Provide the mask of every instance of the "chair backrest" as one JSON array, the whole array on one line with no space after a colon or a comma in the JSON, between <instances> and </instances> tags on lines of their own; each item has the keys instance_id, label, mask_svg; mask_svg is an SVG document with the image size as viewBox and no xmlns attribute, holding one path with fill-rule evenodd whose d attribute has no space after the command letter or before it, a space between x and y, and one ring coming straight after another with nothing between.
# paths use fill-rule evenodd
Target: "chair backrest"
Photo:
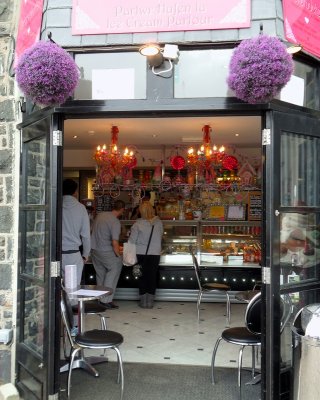
<instances>
[{"instance_id":1,"label":"chair backrest","mask_svg":"<svg viewBox=\"0 0 320 400\"><path fill-rule=\"evenodd\" d=\"M197 283L199 287L200 290L201 288L201 273L197 259L195 255L191 246L190 247L190 252L192 257L193 265L195 272Z\"/></svg>"},{"instance_id":2,"label":"chair backrest","mask_svg":"<svg viewBox=\"0 0 320 400\"><path fill-rule=\"evenodd\" d=\"M247 327L252 333L259 334L261 333L261 304L262 306L261 297L261 293L257 293L249 303L246 310L245 318L245 322ZM291 299L289 295L284 295L280 297L280 311L281 315L280 328L280 332L282 332L287 323L290 318L292 310L292 304Z\"/></svg>"},{"instance_id":3,"label":"chair backrest","mask_svg":"<svg viewBox=\"0 0 320 400\"><path fill-rule=\"evenodd\" d=\"M251 300L248 305L246 309L245 318L245 322L247 329L251 332L255 334L261 334L261 293L257 293Z\"/></svg>"},{"instance_id":4,"label":"chair backrest","mask_svg":"<svg viewBox=\"0 0 320 400\"><path fill-rule=\"evenodd\" d=\"M73 343L73 339L71 335L71 331L74 325L74 322L72 309L67 293L62 288L61 292L61 296L60 305L62 319L65 326L70 343Z\"/></svg>"}]
</instances>

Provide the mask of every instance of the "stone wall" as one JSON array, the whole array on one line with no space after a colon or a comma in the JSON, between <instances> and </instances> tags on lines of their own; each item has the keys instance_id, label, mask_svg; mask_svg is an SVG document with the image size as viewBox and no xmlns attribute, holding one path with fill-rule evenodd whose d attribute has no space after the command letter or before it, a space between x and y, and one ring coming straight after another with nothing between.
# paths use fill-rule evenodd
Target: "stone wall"
<instances>
[{"instance_id":1,"label":"stone wall","mask_svg":"<svg viewBox=\"0 0 320 400\"><path fill-rule=\"evenodd\" d=\"M15 90L14 77L10 76L10 68L14 51L14 41L19 1L17 0L1 0L0 3L0 329L7 328L13 328L15 317L13 314L13 305L16 297L14 268L16 267L16 261L14 255L14 250L18 244L15 241L14 222L15 218L14 214L16 197L15 194L15 185L18 185L15 175L15 137L18 133L16 129L17 119L16 121ZM0 344L0 383L6 383L11 381L11 358L12 347Z\"/></svg>"}]
</instances>

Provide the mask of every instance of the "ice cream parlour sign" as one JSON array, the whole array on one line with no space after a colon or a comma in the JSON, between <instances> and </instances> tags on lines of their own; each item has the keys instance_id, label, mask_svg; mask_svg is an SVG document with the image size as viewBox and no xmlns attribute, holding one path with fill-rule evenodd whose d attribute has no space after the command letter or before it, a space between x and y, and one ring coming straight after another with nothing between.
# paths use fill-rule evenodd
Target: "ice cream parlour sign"
<instances>
[{"instance_id":1,"label":"ice cream parlour sign","mask_svg":"<svg viewBox=\"0 0 320 400\"><path fill-rule=\"evenodd\" d=\"M72 35L121 33L176 31L204 30L219 29L244 28L250 26L251 10L251 0L230 0L226 1L216 0L127 0L73 0L72 19Z\"/></svg>"}]
</instances>

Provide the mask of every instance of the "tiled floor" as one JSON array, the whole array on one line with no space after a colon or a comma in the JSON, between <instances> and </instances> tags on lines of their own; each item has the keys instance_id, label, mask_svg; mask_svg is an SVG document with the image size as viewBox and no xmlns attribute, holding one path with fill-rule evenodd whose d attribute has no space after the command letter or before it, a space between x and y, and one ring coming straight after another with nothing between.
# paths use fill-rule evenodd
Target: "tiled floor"
<instances>
[{"instance_id":1,"label":"tiled floor","mask_svg":"<svg viewBox=\"0 0 320 400\"><path fill-rule=\"evenodd\" d=\"M165 363L169 364L202 365L207 366L211 364L212 351L216 340L226 326L225 303L201 303L201 322L197 322L196 304L192 302L171 302L157 301L153 309L141 309L135 301L117 301L119 308L107 312L108 317L107 321L108 329L120 332L124 337L124 343L120 346L124 362ZM218 350L216 360L216 366L237 367L239 346L228 344L222 341ZM231 304L231 326L243 326L244 320L245 304ZM86 329L98 327L99 323L99 318L95 316L86 316ZM243 366L251 366L251 351L248 347L244 352ZM108 355L111 361L116 358L111 350Z\"/></svg>"}]
</instances>

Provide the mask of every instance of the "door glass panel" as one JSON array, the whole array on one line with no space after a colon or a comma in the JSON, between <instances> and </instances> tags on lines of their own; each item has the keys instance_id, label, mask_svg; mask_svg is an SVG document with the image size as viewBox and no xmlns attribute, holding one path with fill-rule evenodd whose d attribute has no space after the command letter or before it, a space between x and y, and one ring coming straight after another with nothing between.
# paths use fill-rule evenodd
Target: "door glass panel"
<instances>
[{"instance_id":1,"label":"door glass panel","mask_svg":"<svg viewBox=\"0 0 320 400\"><path fill-rule=\"evenodd\" d=\"M282 133L281 138L281 206L320 206L320 171L318 166L320 165L320 140L319 138L288 133Z\"/></svg>"},{"instance_id":2,"label":"door glass panel","mask_svg":"<svg viewBox=\"0 0 320 400\"><path fill-rule=\"evenodd\" d=\"M25 286L24 297L24 321L23 325L24 327L24 331L23 340L24 344L41 356L43 356L43 352L44 316L44 288L37 286L30 282L26 282Z\"/></svg>"},{"instance_id":3,"label":"door glass panel","mask_svg":"<svg viewBox=\"0 0 320 400\"><path fill-rule=\"evenodd\" d=\"M26 175L27 183L26 192L27 204L37 204L41 205L45 204L45 199L46 191L45 193L46 177L46 156L47 152L46 145L46 137L43 137L33 140L26 144Z\"/></svg>"},{"instance_id":4,"label":"door glass panel","mask_svg":"<svg viewBox=\"0 0 320 400\"><path fill-rule=\"evenodd\" d=\"M46 227L46 215L45 211L26 211L26 258L25 269L23 272L29 275L37 277L43 280L44 278L44 253L45 249Z\"/></svg>"},{"instance_id":5,"label":"door glass panel","mask_svg":"<svg viewBox=\"0 0 320 400\"><path fill-rule=\"evenodd\" d=\"M320 252L320 232L319 228L320 218L319 214L313 213L283 213L281 216L280 247L280 265L281 269L280 282L282 285L299 284L300 282L313 280L319 278Z\"/></svg>"}]
</instances>

